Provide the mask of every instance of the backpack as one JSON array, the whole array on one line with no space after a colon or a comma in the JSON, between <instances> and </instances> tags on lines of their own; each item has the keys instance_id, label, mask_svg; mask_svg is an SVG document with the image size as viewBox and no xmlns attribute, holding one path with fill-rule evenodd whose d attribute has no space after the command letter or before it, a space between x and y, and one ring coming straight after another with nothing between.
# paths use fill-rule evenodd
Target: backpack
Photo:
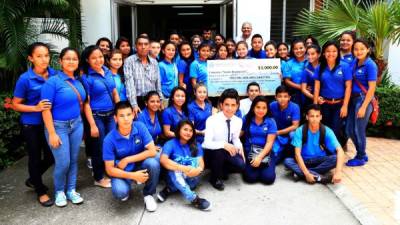
<instances>
[{"instance_id":1,"label":"backpack","mask_svg":"<svg viewBox=\"0 0 400 225\"><path fill-rule=\"evenodd\" d=\"M324 126L321 122L319 132L320 132L319 139L319 144L322 149L327 152L329 152L330 151L326 151L325 138L326 131L325 124ZM308 138L308 123L305 123L302 128L302 143L304 146L307 142Z\"/></svg>"}]
</instances>

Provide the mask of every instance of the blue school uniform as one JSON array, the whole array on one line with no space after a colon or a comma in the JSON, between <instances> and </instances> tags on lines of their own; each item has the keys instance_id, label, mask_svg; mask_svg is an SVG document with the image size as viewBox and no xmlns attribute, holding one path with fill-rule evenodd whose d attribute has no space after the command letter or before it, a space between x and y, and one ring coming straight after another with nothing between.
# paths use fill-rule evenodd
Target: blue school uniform
<instances>
[{"instance_id":1,"label":"blue school uniform","mask_svg":"<svg viewBox=\"0 0 400 225\"><path fill-rule=\"evenodd\" d=\"M167 155L169 159L170 159L179 164L182 165L197 167L198 165L198 157L203 157L203 150L200 144L198 142L197 147L197 152L196 156L192 156L191 153L190 148L188 144L181 144L178 138L173 138L165 143L162 150L162 154Z\"/></svg>"},{"instance_id":2,"label":"blue school uniform","mask_svg":"<svg viewBox=\"0 0 400 225\"><path fill-rule=\"evenodd\" d=\"M363 63L362 65L358 66L358 59L354 60L351 66L352 72L352 76L356 76L355 77L365 88L367 90L369 89L369 85L368 82L371 81L376 81L377 79L378 69L376 64L369 56ZM352 94L354 94L363 93L361 89L358 84L354 81L353 80L352 89Z\"/></svg>"},{"instance_id":3,"label":"blue school uniform","mask_svg":"<svg viewBox=\"0 0 400 225\"><path fill-rule=\"evenodd\" d=\"M311 93L315 92L314 91L314 85L316 77L319 74L315 74L315 70L320 66L318 64L316 68L313 67L311 63L307 63L302 75L302 79L301 83L306 83L307 85L307 87L311 87Z\"/></svg>"},{"instance_id":4,"label":"blue school uniform","mask_svg":"<svg viewBox=\"0 0 400 225\"><path fill-rule=\"evenodd\" d=\"M189 116L189 120L193 122L196 130L201 130L199 131L205 130L205 126L207 118L212 115L212 108L211 104L206 101L204 109L199 106L198 105L195 101L192 101L188 106ZM204 140L204 135L197 135L196 139L198 143L202 143Z\"/></svg>"},{"instance_id":5,"label":"blue school uniform","mask_svg":"<svg viewBox=\"0 0 400 225\"><path fill-rule=\"evenodd\" d=\"M103 147L103 161L114 161L116 165L121 160L126 157L135 155L140 153L144 150L147 145L153 142L153 140L145 125L141 122L133 122L131 132L128 137L125 137L120 134L117 128L116 128L111 131L107 135L104 140ZM129 163L124 170L129 172L134 170L135 167L135 163Z\"/></svg>"},{"instance_id":6,"label":"blue school uniform","mask_svg":"<svg viewBox=\"0 0 400 225\"><path fill-rule=\"evenodd\" d=\"M79 100L77 95L70 85L67 82L71 83L79 93L81 98L82 104L86 98L86 94L85 90L83 86L79 80L70 78L64 73L60 71L56 76L52 76L43 86L41 92L41 99L47 99L53 104L51 109L53 120L64 121L71 120L77 118L81 115L81 108Z\"/></svg>"},{"instance_id":7,"label":"blue school uniform","mask_svg":"<svg viewBox=\"0 0 400 225\"><path fill-rule=\"evenodd\" d=\"M115 84L113 76L110 70L103 65L104 76L98 73L91 68L90 67L87 74L82 75L82 81L85 88L90 98L90 106L93 112L105 112L112 111L114 107L113 97L112 93L115 88Z\"/></svg>"},{"instance_id":8,"label":"blue school uniform","mask_svg":"<svg viewBox=\"0 0 400 225\"><path fill-rule=\"evenodd\" d=\"M178 70L177 66L175 62L169 62L165 60L164 60L160 62L159 63L160 79L161 83L162 95L169 99L172 89L178 85Z\"/></svg>"},{"instance_id":9,"label":"blue school uniform","mask_svg":"<svg viewBox=\"0 0 400 225\"><path fill-rule=\"evenodd\" d=\"M349 65L351 65L353 62L355 58L353 54L351 53L341 56L340 62L345 63Z\"/></svg>"},{"instance_id":10,"label":"blue school uniform","mask_svg":"<svg viewBox=\"0 0 400 225\"><path fill-rule=\"evenodd\" d=\"M266 59L267 57L265 50L261 50L257 52L252 49L248 51L248 56L253 58L262 59Z\"/></svg>"},{"instance_id":11,"label":"blue school uniform","mask_svg":"<svg viewBox=\"0 0 400 225\"><path fill-rule=\"evenodd\" d=\"M184 119L187 119L187 117L184 112L180 113L179 113L174 106L170 106L164 110L162 114L163 125L170 125L170 130L174 132L179 122Z\"/></svg>"},{"instance_id":12,"label":"blue school uniform","mask_svg":"<svg viewBox=\"0 0 400 225\"><path fill-rule=\"evenodd\" d=\"M292 58L285 62L284 60L282 63L282 73L283 79L288 78L290 78L292 82L296 83L297 84L301 84L301 80L304 69L307 62L307 60L299 61L296 60L298 59Z\"/></svg>"},{"instance_id":13,"label":"blue school uniform","mask_svg":"<svg viewBox=\"0 0 400 225\"><path fill-rule=\"evenodd\" d=\"M275 102L270 103L270 110L273 117L276 123L278 131L279 130L281 130L291 126L293 121L299 121L300 119L300 110L298 105L292 102L289 102L287 109L281 110L277 101L273 101Z\"/></svg>"},{"instance_id":14,"label":"blue school uniform","mask_svg":"<svg viewBox=\"0 0 400 225\"><path fill-rule=\"evenodd\" d=\"M345 81L352 80L351 69L346 63L341 63L335 67L332 71L327 66L319 77L320 66L315 70L315 74L316 80L319 80L321 82L320 95L325 98L332 99L340 99L344 98L345 90Z\"/></svg>"},{"instance_id":15,"label":"blue school uniform","mask_svg":"<svg viewBox=\"0 0 400 225\"><path fill-rule=\"evenodd\" d=\"M127 101L126 90L125 86L121 79L121 76L118 74L113 74L113 77L117 91L119 95L120 101Z\"/></svg>"},{"instance_id":16,"label":"blue school uniform","mask_svg":"<svg viewBox=\"0 0 400 225\"><path fill-rule=\"evenodd\" d=\"M320 131L315 132L317 133L312 133L310 129L308 129L307 138L307 143L302 143L302 131L303 125L296 129L295 133L291 144L297 148L301 148L301 154L303 159L307 159L319 157L328 155L326 153L326 150L333 154L335 154L336 150L340 145L334 133L330 128L325 126L325 144L326 148L324 151L321 147L319 141Z\"/></svg>"},{"instance_id":17,"label":"blue school uniform","mask_svg":"<svg viewBox=\"0 0 400 225\"><path fill-rule=\"evenodd\" d=\"M267 136L270 134L276 134L277 132L277 127L274 119L268 117L264 119L264 120L261 124L257 124L255 121L255 117L254 119L253 117L248 130L245 126L246 124L247 117L246 115L243 119L243 124L242 129L245 133L245 140L244 147L245 151L249 152L251 144L263 147L265 146L267 140Z\"/></svg>"},{"instance_id":18,"label":"blue school uniform","mask_svg":"<svg viewBox=\"0 0 400 225\"><path fill-rule=\"evenodd\" d=\"M151 135L153 139L153 140L156 144L158 136L162 133L162 130L160 122L158 116L156 115L154 119L154 124L151 119L147 108L145 108L139 115L137 121L139 121L143 123L144 124Z\"/></svg>"},{"instance_id":19,"label":"blue school uniform","mask_svg":"<svg viewBox=\"0 0 400 225\"><path fill-rule=\"evenodd\" d=\"M14 92L14 97L24 99L24 104L27 105L32 106L36 105L40 102L41 98L41 89L46 80L42 77L36 74L31 67L25 73L21 74L16 84ZM22 124L29 125L38 125L43 124L42 116L42 112L22 112L20 120ZM53 76L57 73L54 69L48 67L48 76L49 78Z\"/></svg>"},{"instance_id":20,"label":"blue school uniform","mask_svg":"<svg viewBox=\"0 0 400 225\"><path fill-rule=\"evenodd\" d=\"M183 60L185 59L180 59L178 62L177 66L178 68L178 74L184 74L184 78L183 81L186 85L187 94L188 93L192 93L192 88L190 78L190 66L191 62L189 61Z\"/></svg>"},{"instance_id":21,"label":"blue school uniform","mask_svg":"<svg viewBox=\"0 0 400 225\"><path fill-rule=\"evenodd\" d=\"M190 66L190 78L195 78L197 81L197 83L204 83L207 87L208 83L208 76L207 65L207 61L196 60L192 62Z\"/></svg>"}]
</instances>

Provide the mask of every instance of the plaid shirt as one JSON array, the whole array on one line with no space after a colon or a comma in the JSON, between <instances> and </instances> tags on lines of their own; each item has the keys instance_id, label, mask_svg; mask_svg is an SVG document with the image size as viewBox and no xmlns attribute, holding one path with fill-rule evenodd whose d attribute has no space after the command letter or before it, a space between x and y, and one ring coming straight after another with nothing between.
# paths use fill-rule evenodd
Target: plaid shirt
<instances>
[{"instance_id":1,"label":"plaid shirt","mask_svg":"<svg viewBox=\"0 0 400 225\"><path fill-rule=\"evenodd\" d=\"M160 76L158 64L156 60L148 56L148 65L143 65L140 58L136 54L127 58L124 63L124 73L125 77L126 93L129 100L132 106L137 106L137 96L144 96L150 91L157 91L163 100L163 96L161 90Z\"/></svg>"}]
</instances>

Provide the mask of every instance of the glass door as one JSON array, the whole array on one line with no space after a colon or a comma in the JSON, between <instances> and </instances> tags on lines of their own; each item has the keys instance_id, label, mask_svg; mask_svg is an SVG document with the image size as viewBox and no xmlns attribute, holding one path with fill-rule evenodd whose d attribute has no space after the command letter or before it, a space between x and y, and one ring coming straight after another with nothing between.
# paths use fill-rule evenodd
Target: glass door
<instances>
[{"instance_id":1,"label":"glass door","mask_svg":"<svg viewBox=\"0 0 400 225\"><path fill-rule=\"evenodd\" d=\"M236 14L235 12L236 8L235 6L236 0L230 0L223 2L220 6L220 33L224 35L227 38L234 38L234 30L236 19Z\"/></svg>"},{"instance_id":2,"label":"glass door","mask_svg":"<svg viewBox=\"0 0 400 225\"><path fill-rule=\"evenodd\" d=\"M112 26L113 34L112 41L115 42L118 38L122 36L128 38L132 44L137 34L137 17L136 8L135 4L131 4L121 0L113 0L112 9Z\"/></svg>"}]
</instances>

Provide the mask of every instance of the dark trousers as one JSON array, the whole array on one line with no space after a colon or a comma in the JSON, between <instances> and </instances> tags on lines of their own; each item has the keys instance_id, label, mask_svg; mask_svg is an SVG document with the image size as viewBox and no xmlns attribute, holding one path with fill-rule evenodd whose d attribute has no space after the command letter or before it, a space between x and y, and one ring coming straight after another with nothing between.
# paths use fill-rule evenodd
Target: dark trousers
<instances>
[{"instance_id":1,"label":"dark trousers","mask_svg":"<svg viewBox=\"0 0 400 225\"><path fill-rule=\"evenodd\" d=\"M342 103L338 103L336 104L323 104L321 107L322 119L322 123L331 128L333 131L339 142L342 146L346 144L347 140L347 138L345 134L345 125L344 127L345 120L344 118L340 118L340 110L342 106Z\"/></svg>"},{"instance_id":2,"label":"dark trousers","mask_svg":"<svg viewBox=\"0 0 400 225\"><path fill-rule=\"evenodd\" d=\"M271 158L267 166L263 166L261 163L259 167L254 167L250 164L250 160L248 159L247 161L245 170L243 174L243 178L245 182L251 183L260 182L266 184L273 184L275 180L276 177L275 166L276 168L275 161L273 154L271 154Z\"/></svg>"},{"instance_id":3,"label":"dark trousers","mask_svg":"<svg viewBox=\"0 0 400 225\"><path fill-rule=\"evenodd\" d=\"M82 119L84 127L84 135L85 149L85 153L87 158L91 158L92 156L92 152L91 152L93 148L91 145L91 140L92 140L90 136L90 126L87 120L85 115L82 115Z\"/></svg>"},{"instance_id":4,"label":"dark trousers","mask_svg":"<svg viewBox=\"0 0 400 225\"><path fill-rule=\"evenodd\" d=\"M26 143L26 147L28 152L28 158L29 181L34 185L36 194L39 196L44 195L49 189L43 184L42 180L42 176L47 170L54 162L54 159L50 149L45 138L44 127L43 125L23 125L22 132L24 139Z\"/></svg>"},{"instance_id":5,"label":"dark trousers","mask_svg":"<svg viewBox=\"0 0 400 225\"><path fill-rule=\"evenodd\" d=\"M245 169L246 165L241 155L237 154L234 156L230 156L229 152L224 149L219 149L213 150L207 149L204 151L205 155L205 161L206 167L210 169L211 173L210 181L214 182L219 179L222 179L228 175L229 173L236 172L242 173Z\"/></svg>"},{"instance_id":6,"label":"dark trousers","mask_svg":"<svg viewBox=\"0 0 400 225\"><path fill-rule=\"evenodd\" d=\"M103 141L105 137L111 130L115 128L115 122L112 114L106 115L107 116L96 114L98 113L93 113L93 116L97 127L99 131L99 137L95 138L91 138L91 143L90 145L92 149L91 151L92 155L93 176L96 181L100 181L104 177L105 169L103 158L102 150L103 148Z\"/></svg>"},{"instance_id":7,"label":"dark trousers","mask_svg":"<svg viewBox=\"0 0 400 225\"><path fill-rule=\"evenodd\" d=\"M335 155L331 155L327 156L323 156L307 159L303 159L304 163L309 171L311 171L309 172L315 176L317 176L322 175L328 172L332 169L336 167L337 160L337 156ZM297 162L294 158L289 158L285 159L284 164L287 168L295 173L300 177L304 178L305 176L301 169L300 168Z\"/></svg>"}]
</instances>

